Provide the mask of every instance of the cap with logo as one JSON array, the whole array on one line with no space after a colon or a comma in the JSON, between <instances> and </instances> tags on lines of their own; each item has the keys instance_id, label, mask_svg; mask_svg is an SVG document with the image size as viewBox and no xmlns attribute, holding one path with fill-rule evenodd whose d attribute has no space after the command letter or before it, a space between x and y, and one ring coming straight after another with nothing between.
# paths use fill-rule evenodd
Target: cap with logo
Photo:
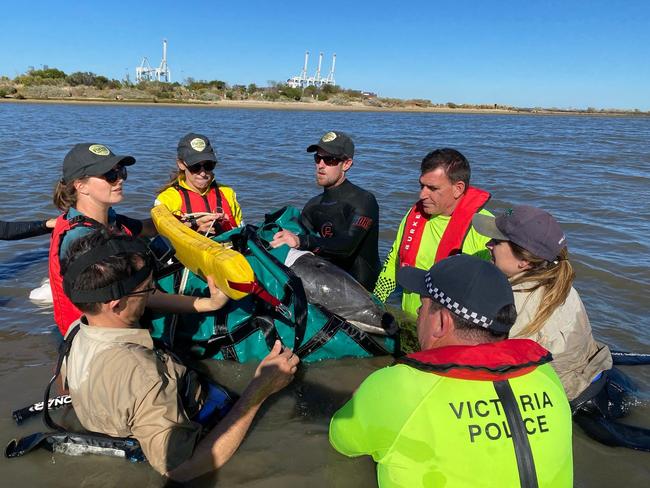
<instances>
[{"instance_id":1,"label":"cap with logo","mask_svg":"<svg viewBox=\"0 0 650 488\"><path fill-rule=\"evenodd\" d=\"M351 138L346 133L335 131L330 131L323 135L317 144L310 145L307 149L307 152L315 152L319 149L341 159L346 158L352 159L354 156L354 144Z\"/></svg>"},{"instance_id":2,"label":"cap with logo","mask_svg":"<svg viewBox=\"0 0 650 488\"><path fill-rule=\"evenodd\" d=\"M124 156L116 155L105 145L94 143L81 143L75 145L65 156L63 164L63 183L69 183L77 179L88 176L100 176L106 173L118 164L125 166L134 165L135 159L131 156Z\"/></svg>"},{"instance_id":3,"label":"cap with logo","mask_svg":"<svg viewBox=\"0 0 650 488\"><path fill-rule=\"evenodd\" d=\"M412 267L403 267L398 270L397 281L406 290L426 296L441 304L458 316L480 327L502 334L508 332L512 326L499 322L495 317L503 307L514 304L514 298L511 286L506 276L494 264L469 255L460 254L449 257L437 263L427 271Z\"/></svg>"},{"instance_id":4,"label":"cap with logo","mask_svg":"<svg viewBox=\"0 0 650 488\"><path fill-rule=\"evenodd\" d=\"M188 133L180 139L177 149L177 155L179 159L185 162L188 166L205 161L210 161L217 162L216 154L208 138L200 134L192 133Z\"/></svg>"},{"instance_id":5,"label":"cap with logo","mask_svg":"<svg viewBox=\"0 0 650 488\"><path fill-rule=\"evenodd\" d=\"M547 212L535 207L523 205L514 207L496 218L479 214L475 215L472 222L474 227L480 234L499 240L510 241L527 250L536 256L549 261L556 260L561 251L566 245L566 237L560 226L553 216Z\"/></svg>"}]
</instances>

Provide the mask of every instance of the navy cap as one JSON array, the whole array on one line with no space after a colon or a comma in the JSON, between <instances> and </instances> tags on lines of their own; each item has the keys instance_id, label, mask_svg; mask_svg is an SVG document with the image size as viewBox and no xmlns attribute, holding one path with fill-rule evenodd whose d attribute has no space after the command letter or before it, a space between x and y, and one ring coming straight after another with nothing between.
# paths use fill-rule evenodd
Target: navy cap
<instances>
[{"instance_id":1,"label":"navy cap","mask_svg":"<svg viewBox=\"0 0 650 488\"><path fill-rule=\"evenodd\" d=\"M186 165L190 166L197 163L205 161L212 161L216 163L217 159L214 151L208 138L200 134L192 133L188 133L180 139L177 149L177 158L184 161Z\"/></svg>"},{"instance_id":2,"label":"navy cap","mask_svg":"<svg viewBox=\"0 0 650 488\"><path fill-rule=\"evenodd\" d=\"M333 156L343 159L344 158L352 159L354 156L354 144L351 138L346 133L335 131L330 131L323 135L317 144L310 145L307 149L307 152L316 152L319 148Z\"/></svg>"},{"instance_id":3,"label":"navy cap","mask_svg":"<svg viewBox=\"0 0 650 488\"><path fill-rule=\"evenodd\" d=\"M115 155L109 148L102 144L92 143L81 143L75 145L65 156L63 164L63 183L69 183L77 179L89 176L93 176L98 177L108 172L119 163L124 166L134 165L135 159L131 156L125 156Z\"/></svg>"},{"instance_id":4,"label":"navy cap","mask_svg":"<svg viewBox=\"0 0 650 488\"><path fill-rule=\"evenodd\" d=\"M398 270L397 281L406 290L431 298L444 306L456 315L480 327L502 334L508 332L512 325L505 324L496 320L497 313L503 308L509 305L514 305L514 298L511 286L506 276L494 264L469 255L460 254L449 257L435 264L427 271L412 267L403 267Z\"/></svg>"},{"instance_id":5,"label":"navy cap","mask_svg":"<svg viewBox=\"0 0 650 488\"><path fill-rule=\"evenodd\" d=\"M530 206L515 206L496 218L490 216L478 214L473 217L472 223L477 232L488 237L499 240L510 241L527 250L536 256L549 261L556 260L561 251L566 245L566 237L560 226L553 216L543 210Z\"/></svg>"}]
</instances>

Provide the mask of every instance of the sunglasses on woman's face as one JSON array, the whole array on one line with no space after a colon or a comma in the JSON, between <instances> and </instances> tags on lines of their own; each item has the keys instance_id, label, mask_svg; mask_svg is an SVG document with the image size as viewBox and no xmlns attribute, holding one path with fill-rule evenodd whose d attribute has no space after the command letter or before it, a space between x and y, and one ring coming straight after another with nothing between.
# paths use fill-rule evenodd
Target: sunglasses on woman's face
<instances>
[{"instance_id":1,"label":"sunglasses on woman's face","mask_svg":"<svg viewBox=\"0 0 650 488\"><path fill-rule=\"evenodd\" d=\"M314 156L314 160L317 165L322 160L326 166L335 166L342 162L344 160L334 156L330 156L322 155L315 153Z\"/></svg>"},{"instance_id":2,"label":"sunglasses on woman's face","mask_svg":"<svg viewBox=\"0 0 650 488\"><path fill-rule=\"evenodd\" d=\"M203 168L206 172L210 172L214 170L216 166L216 162L212 161L204 161L202 162L196 163L192 165L186 166L189 171L194 174L200 173Z\"/></svg>"},{"instance_id":3,"label":"sunglasses on woman's face","mask_svg":"<svg viewBox=\"0 0 650 488\"><path fill-rule=\"evenodd\" d=\"M119 179L123 180L127 180L127 170L125 166L120 165L116 167L103 174L101 177L110 184L116 183Z\"/></svg>"}]
</instances>

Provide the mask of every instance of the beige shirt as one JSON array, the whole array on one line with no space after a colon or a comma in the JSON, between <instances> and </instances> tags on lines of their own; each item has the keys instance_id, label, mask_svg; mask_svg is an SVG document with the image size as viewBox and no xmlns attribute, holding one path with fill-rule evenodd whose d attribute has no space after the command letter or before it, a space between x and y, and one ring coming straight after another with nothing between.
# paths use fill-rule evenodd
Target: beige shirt
<instances>
[{"instance_id":1,"label":"beige shirt","mask_svg":"<svg viewBox=\"0 0 650 488\"><path fill-rule=\"evenodd\" d=\"M172 469L191 457L202 427L188 418L200 409L201 388L195 373L190 371L168 354L155 350L149 331L141 329L108 328L93 326L77 321L70 326L71 331L79 322L81 328L74 339L66 367L62 372L62 378L67 379L73 406L76 414L85 429L118 437L132 437L138 440L147 459L154 469L162 473Z\"/></svg>"},{"instance_id":2,"label":"beige shirt","mask_svg":"<svg viewBox=\"0 0 650 488\"><path fill-rule=\"evenodd\" d=\"M552 353L553 357L552 365L556 371L570 400L576 398L592 381L599 373L612 367L612 359L608 347L594 340L590 323L583 304L576 290L572 287L565 302L554 311L540 331L531 336L521 336L521 331L535 318L544 290L542 286L533 292L523 292L518 290L530 288L533 283L522 283L513 287L516 308L518 314L517 319L509 334L510 338L529 338L537 342Z\"/></svg>"}]
</instances>

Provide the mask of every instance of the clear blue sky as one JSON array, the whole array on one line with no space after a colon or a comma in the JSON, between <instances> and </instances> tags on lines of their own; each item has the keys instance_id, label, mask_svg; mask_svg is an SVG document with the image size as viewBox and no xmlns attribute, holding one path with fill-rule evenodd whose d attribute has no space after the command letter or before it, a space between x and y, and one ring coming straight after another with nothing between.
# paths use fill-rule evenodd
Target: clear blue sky
<instances>
[{"instance_id":1,"label":"clear blue sky","mask_svg":"<svg viewBox=\"0 0 650 488\"><path fill-rule=\"evenodd\" d=\"M265 85L268 80L282 81L301 71L305 49L311 52L309 72L315 72L318 51L325 51L324 72L328 70L332 52L337 54L336 79L340 86L377 92L382 96L405 98L426 98L436 102L512 104L519 106L624 108L650 110L650 1L631 0L439 1L270 1L111 1L58 2L37 0L20 3L3 9L0 20L0 74L13 77L31 66L49 65L68 72L90 71L122 80L128 66L130 77L145 54L154 66L160 62L162 38L169 39L168 60L175 82L188 77Z\"/></svg>"}]
</instances>

